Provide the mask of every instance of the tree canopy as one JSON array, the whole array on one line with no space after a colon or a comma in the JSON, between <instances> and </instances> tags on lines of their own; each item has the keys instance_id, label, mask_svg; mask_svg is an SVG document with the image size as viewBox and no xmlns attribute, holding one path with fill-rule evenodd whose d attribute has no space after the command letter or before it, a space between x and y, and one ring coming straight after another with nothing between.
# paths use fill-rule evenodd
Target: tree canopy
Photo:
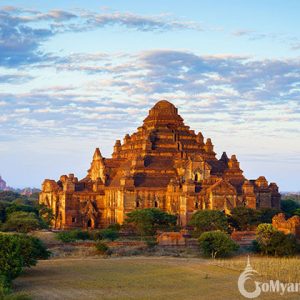
<instances>
[{"instance_id":1,"label":"tree canopy","mask_svg":"<svg viewBox=\"0 0 300 300\"><path fill-rule=\"evenodd\" d=\"M202 232L209 231L219 230L227 232L228 230L228 222L227 217L224 212L216 210L200 210L193 214L190 222L189 225L194 226L195 232L195 234L199 236Z\"/></svg>"},{"instance_id":2,"label":"tree canopy","mask_svg":"<svg viewBox=\"0 0 300 300\"><path fill-rule=\"evenodd\" d=\"M253 244L254 250L262 253L267 255L284 256L288 256L296 254L298 247L297 242L295 236L289 234L287 235L279 231L272 226L272 224L266 224L262 223L257 227L256 234L256 239Z\"/></svg>"},{"instance_id":3,"label":"tree canopy","mask_svg":"<svg viewBox=\"0 0 300 300\"><path fill-rule=\"evenodd\" d=\"M249 230L253 225L257 225L259 222L259 211L246 207L236 207L231 210L231 212L229 218L229 222L232 227L238 230Z\"/></svg>"},{"instance_id":4,"label":"tree canopy","mask_svg":"<svg viewBox=\"0 0 300 300\"><path fill-rule=\"evenodd\" d=\"M203 232L198 240L200 248L205 256L210 256L213 258L226 256L235 251L238 250L239 246L231 239L229 235L221 231L206 231L208 232Z\"/></svg>"},{"instance_id":5,"label":"tree canopy","mask_svg":"<svg viewBox=\"0 0 300 300\"><path fill-rule=\"evenodd\" d=\"M150 235L154 235L157 230L164 230L176 225L177 217L173 215L167 213L156 208L147 208L145 209L140 209L127 213L126 223L133 225L137 232L139 234L143 236Z\"/></svg>"}]
</instances>

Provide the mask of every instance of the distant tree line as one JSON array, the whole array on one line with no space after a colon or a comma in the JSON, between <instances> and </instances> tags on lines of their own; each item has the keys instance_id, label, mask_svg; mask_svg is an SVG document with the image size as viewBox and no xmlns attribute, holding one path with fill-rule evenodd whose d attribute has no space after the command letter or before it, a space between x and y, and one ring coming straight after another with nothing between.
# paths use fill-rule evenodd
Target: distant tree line
<instances>
[{"instance_id":1,"label":"distant tree line","mask_svg":"<svg viewBox=\"0 0 300 300\"><path fill-rule=\"evenodd\" d=\"M38 205L38 194L33 194L30 196L21 195L17 193L10 191L2 191L0 194L0 229L3 231L14 231L21 232L25 233L36 229L47 228L50 224L53 217L52 210L47 207L43 205Z\"/></svg>"}]
</instances>

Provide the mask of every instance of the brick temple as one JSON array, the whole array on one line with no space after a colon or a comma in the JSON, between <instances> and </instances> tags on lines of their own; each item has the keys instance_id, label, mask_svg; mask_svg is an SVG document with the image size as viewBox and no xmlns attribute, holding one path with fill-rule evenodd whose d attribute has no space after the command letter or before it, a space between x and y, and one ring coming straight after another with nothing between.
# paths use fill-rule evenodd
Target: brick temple
<instances>
[{"instance_id":1,"label":"brick temple","mask_svg":"<svg viewBox=\"0 0 300 300\"><path fill-rule=\"evenodd\" d=\"M263 175L253 181L245 178L235 155L228 157L225 152L217 159L210 137L205 140L201 132L197 133L185 124L176 107L165 99L155 104L150 110L142 125L133 134L124 136L123 142L116 140L111 158L104 158L97 147L86 177L80 180L72 174L62 175L58 181L47 179L43 182L39 202L53 209L55 217L53 224L53 228L101 228L113 223L123 223L127 213L136 209L155 207L178 216L178 225L185 226L195 211L203 209L212 209L221 210L227 213L236 206L244 206L252 208L280 208L280 196L276 183L269 183Z\"/></svg>"}]
</instances>

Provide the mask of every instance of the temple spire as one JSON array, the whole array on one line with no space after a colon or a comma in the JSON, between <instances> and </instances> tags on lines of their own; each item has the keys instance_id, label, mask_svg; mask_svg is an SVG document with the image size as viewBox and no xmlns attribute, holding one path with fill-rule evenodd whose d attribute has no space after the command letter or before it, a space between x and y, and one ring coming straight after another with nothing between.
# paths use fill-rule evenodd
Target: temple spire
<instances>
[{"instance_id":1,"label":"temple spire","mask_svg":"<svg viewBox=\"0 0 300 300\"><path fill-rule=\"evenodd\" d=\"M93 157L94 162L96 160L101 160L103 158L101 154L100 149L97 147L95 150Z\"/></svg>"}]
</instances>

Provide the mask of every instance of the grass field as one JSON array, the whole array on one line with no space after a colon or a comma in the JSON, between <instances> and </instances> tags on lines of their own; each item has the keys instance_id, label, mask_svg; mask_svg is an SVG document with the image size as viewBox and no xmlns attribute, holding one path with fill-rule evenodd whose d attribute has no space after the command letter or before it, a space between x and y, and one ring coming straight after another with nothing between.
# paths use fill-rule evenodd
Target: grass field
<instances>
[{"instance_id":1,"label":"grass field","mask_svg":"<svg viewBox=\"0 0 300 300\"><path fill-rule=\"evenodd\" d=\"M206 299L217 300L246 299L239 295L237 287L237 279L241 272L210 264L207 260L163 257L125 257L119 258L100 259L95 258L79 259L54 259L46 261L40 261L37 266L26 271L22 276L15 280L15 291L28 293L33 299L165 299ZM256 299L278 299L279 295L275 294L270 294ZM299 299L299 296L290 294L279 299Z\"/></svg>"}]
</instances>

